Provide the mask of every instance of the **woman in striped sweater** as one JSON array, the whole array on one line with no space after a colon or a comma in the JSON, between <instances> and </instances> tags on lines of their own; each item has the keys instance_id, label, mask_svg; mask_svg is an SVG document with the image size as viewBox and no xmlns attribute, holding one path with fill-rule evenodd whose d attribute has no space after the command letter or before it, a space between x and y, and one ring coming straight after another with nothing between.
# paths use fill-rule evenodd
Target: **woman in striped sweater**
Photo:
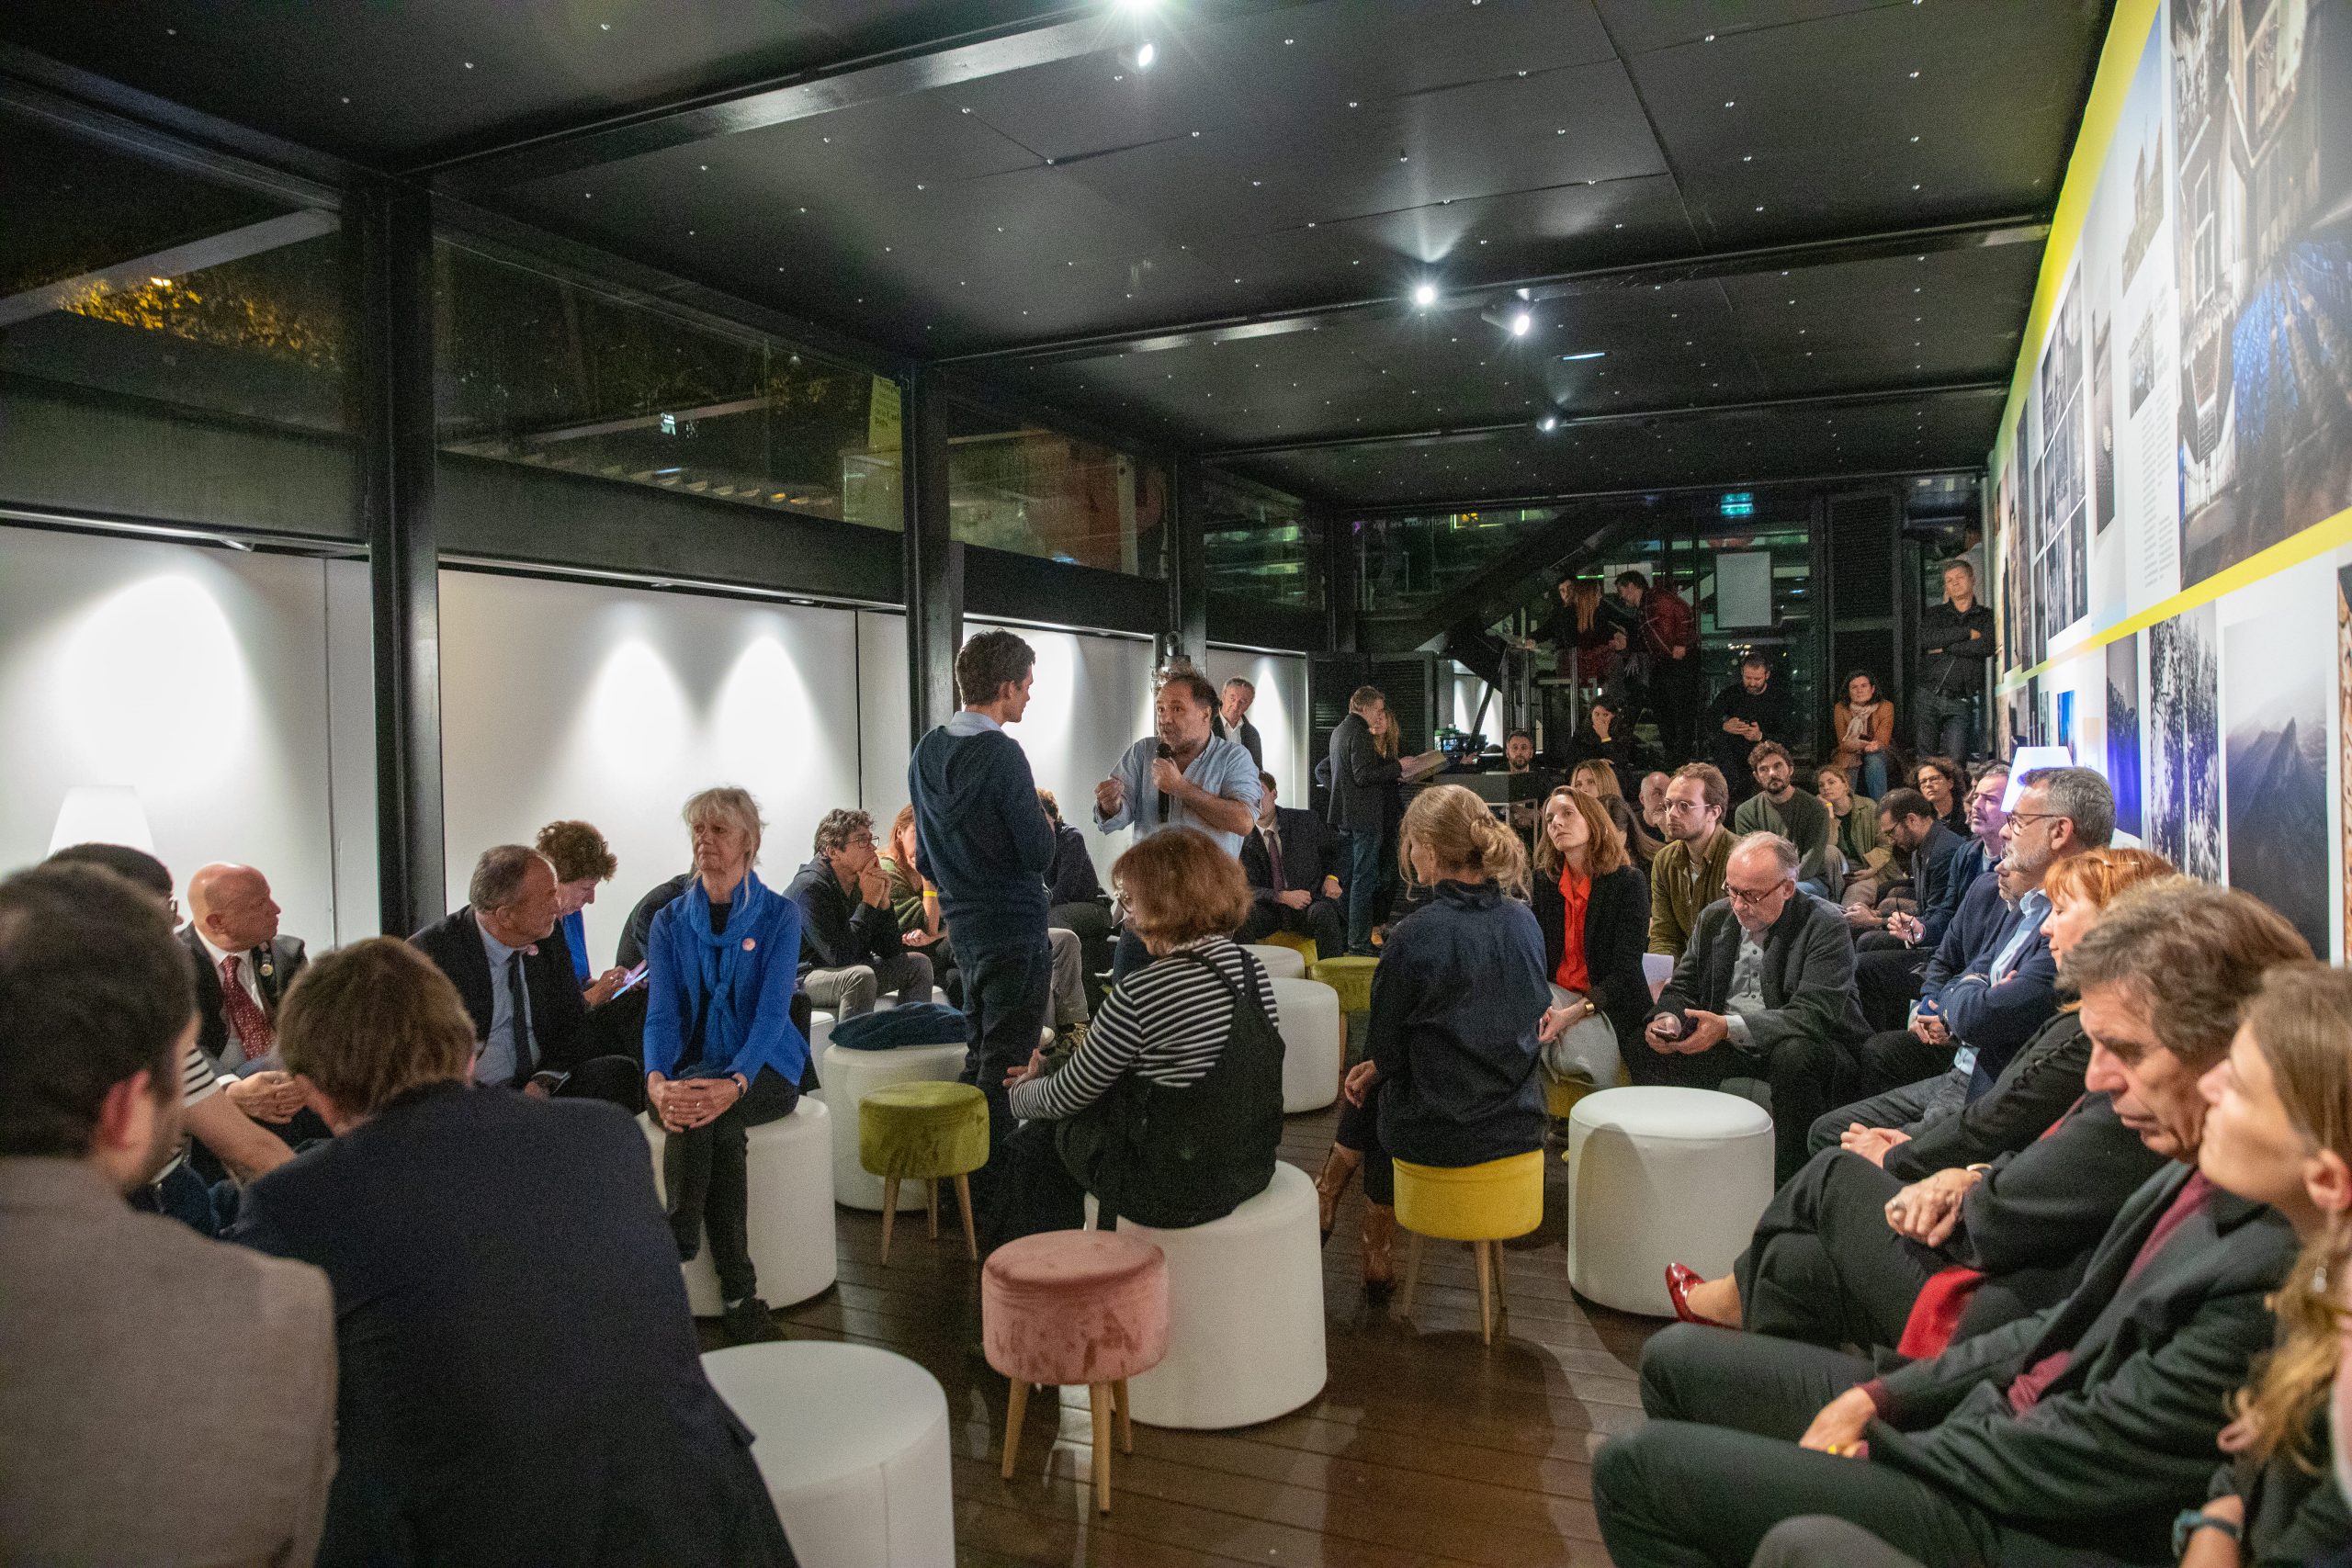
<instances>
[{"instance_id":1,"label":"woman in striped sweater","mask_svg":"<svg viewBox=\"0 0 2352 1568\"><path fill-rule=\"evenodd\" d=\"M1271 980L1261 964L1229 938L1250 911L1250 895L1238 863L1202 833L1172 827L1142 840L1114 862L1112 874L1152 961L1118 982L1096 1014L1090 1033L1067 1061L1049 1071L1042 1052L1007 1076L1011 1110L1023 1123L1008 1140L1017 1235L1080 1226L1086 1195L1097 1198L1105 1226L1115 1214L1164 1229L1219 1219L1269 1184L1282 1130L1282 1047Z\"/></svg>"}]
</instances>

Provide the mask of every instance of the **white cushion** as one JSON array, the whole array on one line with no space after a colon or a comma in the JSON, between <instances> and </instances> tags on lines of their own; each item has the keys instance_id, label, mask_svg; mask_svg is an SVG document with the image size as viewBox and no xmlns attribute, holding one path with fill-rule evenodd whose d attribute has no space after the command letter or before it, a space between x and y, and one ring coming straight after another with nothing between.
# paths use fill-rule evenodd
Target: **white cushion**
<instances>
[{"instance_id":1,"label":"white cushion","mask_svg":"<svg viewBox=\"0 0 2352 1568\"><path fill-rule=\"evenodd\" d=\"M1642 960L1644 973L1654 1002L1671 977L1675 961L1671 955L1656 953L1644 953Z\"/></svg>"},{"instance_id":2,"label":"white cushion","mask_svg":"<svg viewBox=\"0 0 2352 1568\"><path fill-rule=\"evenodd\" d=\"M1773 1190L1774 1143L1771 1118L1748 1100L1715 1091L1667 1086L1607 1089L1579 1099L1569 1115L1570 1215L1566 1267L1570 1283L1580 1294L1619 1310L1657 1316L1672 1315L1663 1277L1668 1264L1681 1261L1711 1279L1724 1273L1747 1245Z\"/></svg>"},{"instance_id":3,"label":"white cushion","mask_svg":"<svg viewBox=\"0 0 2352 1568\"><path fill-rule=\"evenodd\" d=\"M1283 1098L1285 1115L1329 1107L1338 1098L1339 1075L1344 1053L1344 1022L1337 993L1330 986L1311 979L1273 977L1271 981L1284 1052Z\"/></svg>"},{"instance_id":4,"label":"white cushion","mask_svg":"<svg viewBox=\"0 0 2352 1568\"><path fill-rule=\"evenodd\" d=\"M748 1241L759 1294L774 1308L812 1298L832 1285L837 1273L829 1107L805 1096L790 1115L750 1128L747 1134ZM691 1312L697 1316L718 1316L723 1308L707 1235L695 1258L683 1265ZM650 1112L639 1118L650 1146L658 1193L663 1191L662 1163L666 1134Z\"/></svg>"},{"instance_id":5,"label":"white cushion","mask_svg":"<svg viewBox=\"0 0 2352 1568\"><path fill-rule=\"evenodd\" d=\"M1303 1169L1278 1160L1269 1188L1221 1219L1198 1226L1166 1231L1120 1220L1118 1229L1160 1247L1166 1256L1170 1292L1170 1337L1166 1358L1129 1383L1135 1419L1150 1426L1226 1430L1273 1419L1309 1403L1322 1391L1327 1376L1322 1262L1316 1188Z\"/></svg>"},{"instance_id":6,"label":"white cushion","mask_svg":"<svg viewBox=\"0 0 2352 1568\"><path fill-rule=\"evenodd\" d=\"M955 1081L967 1065L967 1047L960 1043L900 1046L880 1051L862 1051L830 1044L820 1058L820 1077L825 1087L825 1101L832 1112L832 1194L836 1203L876 1213L883 1208L884 1180L864 1170L859 1155L859 1105L865 1096L884 1085L918 1080ZM897 1207L901 1211L924 1207L926 1188L921 1180L902 1182Z\"/></svg>"},{"instance_id":7,"label":"white cushion","mask_svg":"<svg viewBox=\"0 0 2352 1568\"><path fill-rule=\"evenodd\" d=\"M742 1346L709 1353L701 1359L713 1387L755 1435L752 1451L797 1560L806 1568L952 1568L955 1560L948 1406L943 1389L932 1373L902 1356L865 1346L820 1340Z\"/></svg>"},{"instance_id":8,"label":"white cushion","mask_svg":"<svg viewBox=\"0 0 2352 1568\"><path fill-rule=\"evenodd\" d=\"M1306 973L1304 955L1296 949L1279 945L1245 943L1245 950L1258 959L1272 977L1276 979L1303 977Z\"/></svg>"}]
</instances>

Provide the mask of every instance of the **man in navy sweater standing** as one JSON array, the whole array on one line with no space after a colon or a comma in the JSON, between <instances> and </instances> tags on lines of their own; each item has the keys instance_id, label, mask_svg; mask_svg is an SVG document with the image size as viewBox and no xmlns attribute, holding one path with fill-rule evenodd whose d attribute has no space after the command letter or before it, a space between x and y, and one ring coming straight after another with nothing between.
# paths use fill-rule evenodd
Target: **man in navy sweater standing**
<instances>
[{"instance_id":1,"label":"man in navy sweater standing","mask_svg":"<svg viewBox=\"0 0 2352 1568\"><path fill-rule=\"evenodd\" d=\"M975 1223L985 1247L995 1246L1004 1206L1001 1199L1001 1145L1012 1124L1004 1078L1035 1051L1049 1003L1050 969L1045 874L1054 856L1055 836L1037 799L1025 753L1002 728L1022 718L1031 697L1035 653L1017 634L997 629L970 637L956 655L956 677L964 709L920 740L910 761L909 788L917 820L917 869L940 889L943 917L954 932L971 1049L963 1078L982 1089L989 1107L990 1160L972 1179Z\"/></svg>"}]
</instances>

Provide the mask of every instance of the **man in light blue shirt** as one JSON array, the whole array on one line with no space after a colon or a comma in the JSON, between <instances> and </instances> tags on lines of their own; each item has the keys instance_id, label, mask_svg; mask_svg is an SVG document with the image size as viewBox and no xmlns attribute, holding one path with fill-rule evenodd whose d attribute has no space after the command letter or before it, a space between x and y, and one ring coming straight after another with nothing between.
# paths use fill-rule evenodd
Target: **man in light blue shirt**
<instances>
[{"instance_id":1,"label":"man in light blue shirt","mask_svg":"<svg viewBox=\"0 0 2352 1568\"><path fill-rule=\"evenodd\" d=\"M1096 789L1094 818L1099 830L1107 833L1132 827L1136 841L1166 828L1183 827L1202 832L1238 862L1241 846L1254 824L1261 794L1256 764L1241 744L1214 735L1211 721L1218 701L1214 686L1189 665L1168 675L1155 700L1155 733L1134 743ZM1123 933L1114 962L1114 982L1148 960L1142 942L1130 931Z\"/></svg>"}]
</instances>

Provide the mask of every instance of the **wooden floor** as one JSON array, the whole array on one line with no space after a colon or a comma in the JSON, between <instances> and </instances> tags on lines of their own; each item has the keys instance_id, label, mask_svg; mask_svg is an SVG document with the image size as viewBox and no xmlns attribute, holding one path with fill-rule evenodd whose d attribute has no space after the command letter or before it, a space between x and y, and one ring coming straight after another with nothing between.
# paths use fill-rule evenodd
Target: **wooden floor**
<instances>
[{"instance_id":1,"label":"wooden floor","mask_svg":"<svg viewBox=\"0 0 2352 1568\"><path fill-rule=\"evenodd\" d=\"M834 1290L778 1315L791 1337L854 1339L886 1347L920 1361L944 1383L956 1427L955 1470L958 1562L974 1565L1100 1563L1157 1568L1176 1564L1478 1564L1502 1568L1606 1564L1590 1503L1590 1457L1601 1439L1640 1422L1634 1366L1654 1323L1577 1302L1566 1282L1563 1254L1565 1172L1552 1157L1544 1229L1508 1248L1509 1319L1490 1349L1479 1342L1476 1280L1466 1245L1429 1243L1413 1322L1363 1303L1356 1241L1362 1184L1351 1190L1325 1258L1329 1380L1317 1400L1284 1418L1238 1431L1207 1434L1136 1427L1135 1454L1115 1459L1114 1512L1098 1517L1091 1505L1090 1415L1083 1388L1031 1401L1015 1481L999 1479L1007 1387L980 1356L977 1274L956 1234L928 1241L920 1214L901 1215L888 1268L876 1264L880 1216L839 1209L840 1281ZM1336 1117L1329 1111L1291 1118L1281 1154L1311 1175L1319 1170Z\"/></svg>"}]
</instances>

